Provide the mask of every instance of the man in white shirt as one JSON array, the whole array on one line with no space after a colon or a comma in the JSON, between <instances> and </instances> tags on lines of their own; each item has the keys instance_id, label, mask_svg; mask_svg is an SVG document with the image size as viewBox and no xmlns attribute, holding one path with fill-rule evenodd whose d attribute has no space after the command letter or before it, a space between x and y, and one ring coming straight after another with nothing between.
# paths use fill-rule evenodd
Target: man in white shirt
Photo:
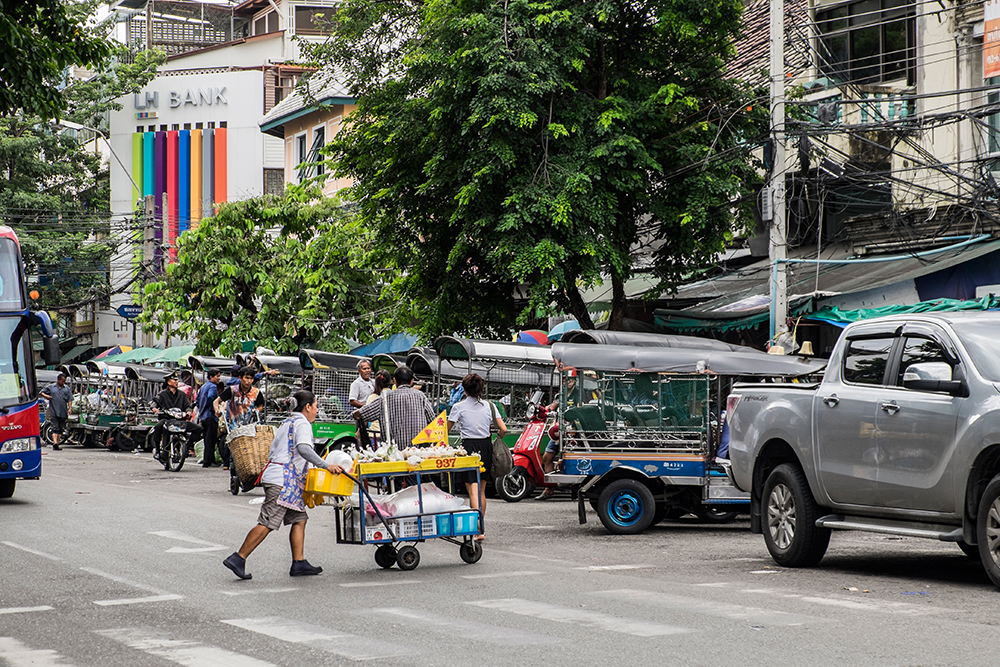
<instances>
[{"instance_id":1,"label":"man in white shirt","mask_svg":"<svg viewBox=\"0 0 1000 667\"><path fill-rule=\"evenodd\" d=\"M351 383L349 393L349 405L353 408L360 408L365 406L367 399L374 391L374 381L372 378L372 370L370 362L363 358L357 365L359 376Z\"/></svg>"}]
</instances>

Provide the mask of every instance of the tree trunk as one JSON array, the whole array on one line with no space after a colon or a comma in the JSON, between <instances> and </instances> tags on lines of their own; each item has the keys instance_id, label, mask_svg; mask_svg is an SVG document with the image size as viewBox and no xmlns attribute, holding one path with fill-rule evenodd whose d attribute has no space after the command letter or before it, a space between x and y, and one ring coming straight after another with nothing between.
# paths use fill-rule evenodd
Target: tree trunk
<instances>
[{"instance_id":1,"label":"tree trunk","mask_svg":"<svg viewBox=\"0 0 1000 667\"><path fill-rule=\"evenodd\" d=\"M589 312L576 285L572 285L566 289L566 295L570 302L571 311L582 329L593 329L595 328Z\"/></svg>"},{"instance_id":2,"label":"tree trunk","mask_svg":"<svg viewBox=\"0 0 1000 667\"><path fill-rule=\"evenodd\" d=\"M613 272L611 276L612 284L612 303L608 326L608 330L614 331L618 331L622 330L627 305L624 287L624 281Z\"/></svg>"}]
</instances>

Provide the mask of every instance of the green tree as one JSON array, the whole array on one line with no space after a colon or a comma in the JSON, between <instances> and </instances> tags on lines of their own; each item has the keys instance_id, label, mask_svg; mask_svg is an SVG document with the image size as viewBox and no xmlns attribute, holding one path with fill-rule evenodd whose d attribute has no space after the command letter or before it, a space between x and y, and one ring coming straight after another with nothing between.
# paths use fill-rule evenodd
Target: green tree
<instances>
[{"instance_id":1,"label":"green tree","mask_svg":"<svg viewBox=\"0 0 1000 667\"><path fill-rule=\"evenodd\" d=\"M223 204L215 217L204 219L196 230L186 232L179 238L177 262L169 265L164 279L146 286L142 320L145 330L198 339L198 352L207 354L217 349L224 355L238 351L242 341L253 340L280 353L294 353L306 342L328 349L345 349L344 338L365 338L378 297L377 272L367 268L368 236L351 212L341 207L335 198L318 198L316 191L292 189L282 197L268 196Z\"/></svg>"},{"instance_id":2,"label":"green tree","mask_svg":"<svg viewBox=\"0 0 1000 667\"><path fill-rule=\"evenodd\" d=\"M108 165L103 161L95 143L104 139L91 140L85 145L79 141L80 134L44 120L42 116L17 111L0 118L0 218L18 232L28 274L39 276L40 306L45 309L59 309L108 292L107 275L109 261L121 239L110 237L110 182ZM166 59L160 51L131 53L125 47L115 47L112 56L101 63L89 80L75 82L63 91L67 120L101 130L105 113L122 108L116 99L140 90L155 76L157 67Z\"/></svg>"},{"instance_id":3,"label":"green tree","mask_svg":"<svg viewBox=\"0 0 1000 667\"><path fill-rule=\"evenodd\" d=\"M16 112L39 116L44 120L59 118L66 108L66 100L59 87L63 80L65 68L71 65L85 65L98 64L111 55L112 49L101 34L86 28L85 21L98 3L94 0L82 2L68 2L64 0L0 0L0 70L0 116Z\"/></svg>"},{"instance_id":4,"label":"green tree","mask_svg":"<svg viewBox=\"0 0 1000 667\"><path fill-rule=\"evenodd\" d=\"M624 281L633 274L636 255L646 250L665 290L672 288L685 274L715 259L734 229L750 219L736 203L755 177L748 155L760 120L747 111L747 93L722 75L742 16L740 0L651 0L641 3L510 0L430 0L426 2L346 0L339 8L333 39L310 52L310 57L345 75L359 97L358 110L327 151L337 172L357 179L349 195L358 205L364 222L375 231L381 261L400 270L389 291L401 307L400 323L418 316L426 334L458 330L479 334L508 329L540 309L571 311L584 326L592 326L581 289L610 279L612 290L611 326L616 329L625 313ZM527 292L528 307L517 310L516 291Z\"/></svg>"}]
</instances>

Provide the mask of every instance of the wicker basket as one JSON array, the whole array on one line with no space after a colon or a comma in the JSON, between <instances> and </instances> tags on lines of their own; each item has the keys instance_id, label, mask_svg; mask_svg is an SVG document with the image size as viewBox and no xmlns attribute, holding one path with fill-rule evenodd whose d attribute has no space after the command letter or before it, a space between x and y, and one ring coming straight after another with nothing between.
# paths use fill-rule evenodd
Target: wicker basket
<instances>
[{"instance_id":1,"label":"wicker basket","mask_svg":"<svg viewBox=\"0 0 1000 667\"><path fill-rule=\"evenodd\" d=\"M265 425L257 424L237 428L233 430L227 440L235 470L243 486L250 486L255 482L267 463L274 436L273 427Z\"/></svg>"}]
</instances>

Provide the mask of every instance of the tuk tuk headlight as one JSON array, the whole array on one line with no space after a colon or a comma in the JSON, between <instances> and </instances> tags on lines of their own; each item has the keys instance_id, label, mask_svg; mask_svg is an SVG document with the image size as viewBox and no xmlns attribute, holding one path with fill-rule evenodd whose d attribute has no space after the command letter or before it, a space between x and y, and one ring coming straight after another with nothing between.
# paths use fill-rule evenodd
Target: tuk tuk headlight
<instances>
[{"instance_id":1,"label":"tuk tuk headlight","mask_svg":"<svg viewBox=\"0 0 1000 667\"><path fill-rule=\"evenodd\" d=\"M31 451L37 448L36 438L18 438L6 441L0 448L0 454L5 454Z\"/></svg>"}]
</instances>

